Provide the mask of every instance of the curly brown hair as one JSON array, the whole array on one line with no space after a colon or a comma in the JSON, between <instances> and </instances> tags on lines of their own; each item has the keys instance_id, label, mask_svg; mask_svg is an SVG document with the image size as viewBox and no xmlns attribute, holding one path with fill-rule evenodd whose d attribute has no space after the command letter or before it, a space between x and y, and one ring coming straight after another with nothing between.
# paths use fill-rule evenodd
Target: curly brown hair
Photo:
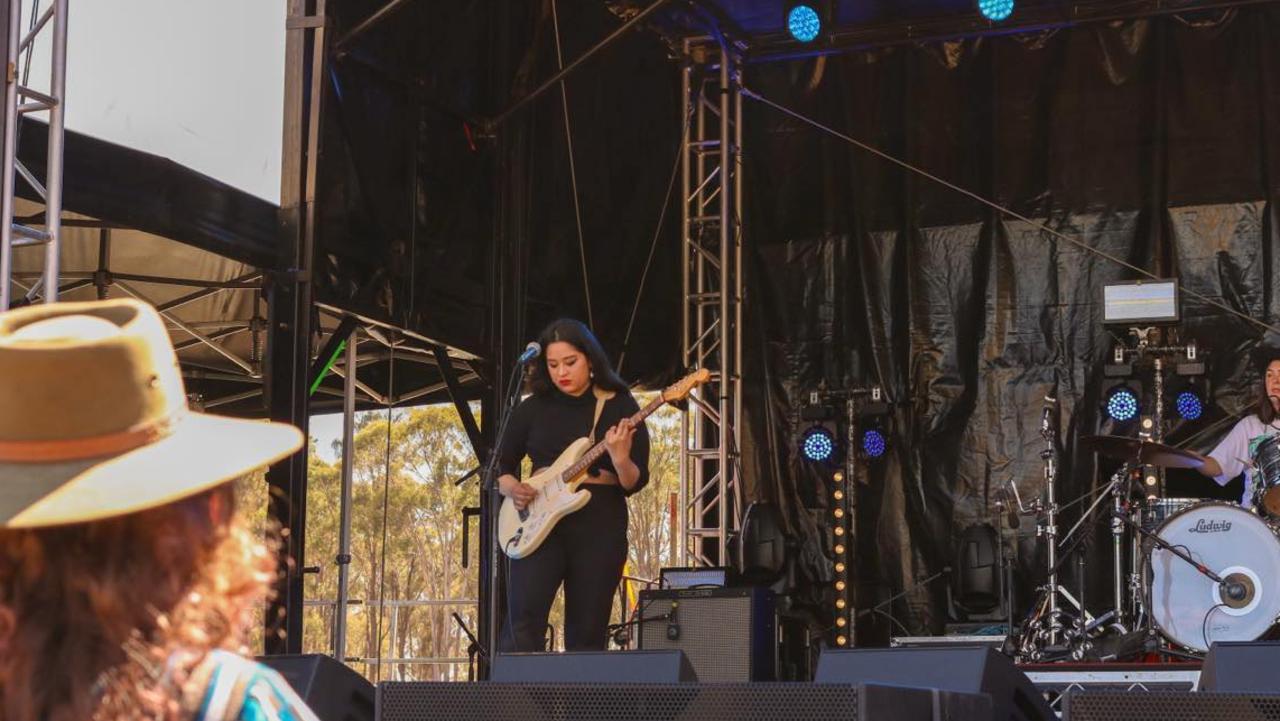
<instances>
[{"instance_id":1,"label":"curly brown hair","mask_svg":"<svg viewBox=\"0 0 1280 721\"><path fill-rule=\"evenodd\" d=\"M233 484L225 486L158 508L97 522L29 530L0 530L0 718L4 721L55 721L178 718L178 698L191 671L214 648L244 653L243 636L269 593L276 567L274 549L251 533L243 517L236 512Z\"/></svg>"}]
</instances>

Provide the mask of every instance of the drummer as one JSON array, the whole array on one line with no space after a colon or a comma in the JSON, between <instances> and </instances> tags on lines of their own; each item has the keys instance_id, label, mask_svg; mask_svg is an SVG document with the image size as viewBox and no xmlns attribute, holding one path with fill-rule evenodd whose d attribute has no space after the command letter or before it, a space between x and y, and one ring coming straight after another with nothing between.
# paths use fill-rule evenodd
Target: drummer
<instances>
[{"instance_id":1,"label":"drummer","mask_svg":"<svg viewBox=\"0 0 1280 721\"><path fill-rule=\"evenodd\" d=\"M1256 364L1263 377L1260 396L1254 411L1236 423L1231 430L1207 456L1201 456L1204 462L1199 471L1223 486L1242 472L1245 472L1244 487L1241 504L1251 505L1253 497L1253 479L1249 469L1250 459L1257 442L1269 436L1280 434L1280 347L1273 346L1265 347L1260 346L1255 353Z\"/></svg>"}]
</instances>

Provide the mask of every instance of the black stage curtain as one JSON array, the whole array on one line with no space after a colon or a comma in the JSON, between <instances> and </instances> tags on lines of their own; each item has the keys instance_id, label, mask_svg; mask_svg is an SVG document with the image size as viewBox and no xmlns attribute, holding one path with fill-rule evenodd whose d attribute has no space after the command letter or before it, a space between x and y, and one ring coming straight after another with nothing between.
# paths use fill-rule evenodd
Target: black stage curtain
<instances>
[{"instance_id":1,"label":"black stage curtain","mask_svg":"<svg viewBox=\"0 0 1280 721\"><path fill-rule=\"evenodd\" d=\"M1044 395L1061 399L1060 499L1069 501L1105 481L1111 469L1080 447L1082 434L1128 431L1103 422L1101 399L1111 384L1102 371L1116 340L1102 324L1101 287L1136 275L759 105L751 104L744 143L750 195L744 210L752 268L748 377L772 381L751 384L750 427L757 429L769 404L785 439L803 430L795 409L817 385L882 384L894 401L888 457L867 467L858 502L858 607L868 607L952 564L956 537L967 525L992 520L995 491L1012 478L1028 500L1043 493L1040 424ZM1280 11L1263 6L1204 17L1170 17L1013 36L870 51L826 59L750 68L746 82L753 90L1076 238L1266 322L1276 323L1277 196L1280 182L1280 54L1270 36L1280 27ZM1254 402L1258 379L1247 354L1263 335L1256 326L1185 296L1183 334L1209 351L1214 402L1203 420L1173 427L1169 440L1181 440ZM799 463L791 446L785 474L769 474L773 456L756 443L756 495L782 502L811 549L819 548L821 523L805 507L822 506L817 471ZM913 632L938 632L946 621L945 583L935 583L892 606L893 616ZM1087 589L1097 609L1110 607L1110 547L1099 528L1089 554ZM1019 564L1023 586L1043 582L1043 562L1031 522L1019 529ZM1240 494L1185 472L1169 477L1169 494L1208 497ZM863 628L865 641L888 635L887 621ZM1192 446L1206 452L1229 425L1205 435ZM817 562L808 569L810 579L829 577ZM1061 533L1078 517L1078 506L1059 525Z\"/></svg>"}]
</instances>

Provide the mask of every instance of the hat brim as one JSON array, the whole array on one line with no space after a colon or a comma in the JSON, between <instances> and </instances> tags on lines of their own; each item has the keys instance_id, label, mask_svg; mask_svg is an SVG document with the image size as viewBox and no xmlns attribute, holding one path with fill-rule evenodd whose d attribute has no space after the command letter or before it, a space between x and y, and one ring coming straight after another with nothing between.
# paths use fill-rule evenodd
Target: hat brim
<instances>
[{"instance_id":1,"label":"hat brim","mask_svg":"<svg viewBox=\"0 0 1280 721\"><path fill-rule=\"evenodd\" d=\"M218 486L290 455L305 442L302 433L291 425L241 419L190 412L168 437L115 457L57 463L24 463L0 462L0 508L8 511L0 519L0 528L34 528L100 520L162 506Z\"/></svg>"}]
</instances>

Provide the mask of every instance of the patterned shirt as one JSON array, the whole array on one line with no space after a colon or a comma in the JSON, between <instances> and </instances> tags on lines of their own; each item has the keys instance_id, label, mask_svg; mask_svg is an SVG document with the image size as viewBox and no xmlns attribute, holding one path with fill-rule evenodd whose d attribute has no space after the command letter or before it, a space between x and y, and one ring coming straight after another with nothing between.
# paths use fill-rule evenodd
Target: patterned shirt
<instances>
[{"instance_id":1,"label":"patterned shirt","mask_svg":"<svg viewBox=\"0 0 1280 721\"><path fill-rule=\"evenodd\" d=\"M1208 455L1217 461L1223 472L1212 480L1224 486L1239 474L1245 473L1243 494L1240 502L1247 506L1252 504L1254 479L1251 469L1251 454L1258 441L1268 436L1280 433L1280 429L1265 424L1253 413L1236 423L1231 430Z\"/></svg>"},{"instance_id":2,"label":"patterned shirt","mask_svg":"<svg viewBox=\"0 0 1280 721\"><path fill-rule=\"evenodd\" d=\"M196 709L193 721L318 721L316 716L277 672L257 662L226 651L211 651L193 674L192 695L187 700L190 708Z\"/></svg>"}]
</instances>

